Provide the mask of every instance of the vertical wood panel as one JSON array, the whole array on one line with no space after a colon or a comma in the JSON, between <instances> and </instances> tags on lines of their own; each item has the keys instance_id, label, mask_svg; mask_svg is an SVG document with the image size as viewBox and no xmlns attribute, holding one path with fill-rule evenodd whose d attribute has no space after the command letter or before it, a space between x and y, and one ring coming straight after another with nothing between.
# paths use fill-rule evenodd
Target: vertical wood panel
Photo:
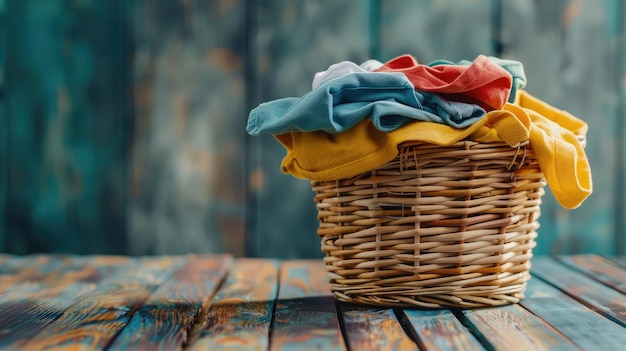
<instances>
[{"instance_id":1,"label":"vertical wood panel","mask_svg":"<svg viewBox=\"0 0 626 351\"><path fill-rule=\"evenodd\" d=\"M615 203L616 249L616 253L622 256L626 254L626 181L626 152L622 152L626 149L626 124L625 120L626 112L626 5L623 1L616 0L608 3L611 4L608 9L612 9L615 14L613 23L614 33L616 33L616 48L617 62L615 72L616 80L615 78L616 88L619 92L618 99L618 103L616 111L616 123L615 127L616 135L616 148L617 154L622 156L617 159L618 165L615 176L617 180L615 186Z\"/></svg>"},{"instance_id":2,"label":"vertical wood panel","mask_svg":"<svg viewBox=\"0 0 626 351\"><path fill-rule=\"evenodd\" d=\"M129 192L129 252L135 254L147 254L227 251L239 255L243 254L244 185L242 176L244 161L245 95L243 37L245 32L243 1L157 1L137 0L133 12L135 46L134 51L134 81L135 127L131 148L131 182Z\"/></svg>"},{"instance_id":3,"label":"vertical wood panel","mask_svg":"<svg viewBox=\"0 0 626 351\"><path fill-rule=\"evenodd\" d=\"M571 211L564 209L558 205L549 191L542 206L537 253L547 253L600 252L608 254L615 254L615 196L624 196L616 193L616 158L624 151L616 149L618 139L625 138L621 131L616 130L617 116L619 97L616 90L615 61L621 53L617 52L616 41L622 34L610 29L618 15L615 4L611 1L579 0L547 1L503 1L502 26L503 56L523 62L528 81L527 90L533 95L582 119L589 124L586 153L590 161L594 180L594 192L579 209Z\"/></svg>"},{"instance_id":4,"label":"vertical wood panel","mask_svg":"<svg viewBox=\"0 0 626 351\"><path fill-rule=\"evenodd\" d=\"M265 257L320 257L316 215L309 183L281 173L279 165L285 151L271 136L248 137L243 130L249 110L262 102L289 96L301 96L309 90L313 74L341 60L363 61L375 53L381 61L409 52L424 64L435 59L473 59L478 53L520 60L525 66L530 93L589 122L587 150L594 176L594 194L576 211L563 210L549 193L545 198L536 254L586 252L609 254L626 252L626 188L622 179L626 173L625 135L626 67L625 4L616 0L501 1L483 0L312 1L296 2L285 0L156 1L140 0L124 1L0 0L0 250L17 253L49 252L150 254L223 251Z\"/></svg>"},{"instance_id":5,"label":"vertical wood panel","mask_svg":"<svg viewBox=\"0 0 626 351\"><path fill-rule=\"evenodd\" d=\"M8 121L8 160L4 165L6 180L6 207L3 225L6 229L6 251L18 253L41 251L87 253L102 253L121 252L123 243L123 204L120 188L124 181L125 157L121 135L126 125L122 122L126 83L124 46L126 39L122 12L118 2L84 2L7 0L7 53L4 80L9 87L5 90Z\"/></svg>"},{"instance_id":6,"label":"vertical wood panel","mask_svg":"<svg viewBox=\"0 0 626 351\"><path fill-rule=\"evenodd\" d=\"M425 64L437 59L447 59L455 62L463 59L472 60L480 54L495 55L494 48L493 15L494 10L493 1L487 0L468 0L464 1L448 0L435 1L425 0L402 0L398 1L381 1L381 27L380 46L381 56L378 60L385 61L402 54L411 54L421 63Z\"/></svg>"},{"instance_id":7,"label":"vertical wood panel","mask_svg":"<svg viewBox=\"0 0 626 351\"><path fill-rule=\"evenodd\" d=\"M332 64L346 59L359 63L368 58L368 2L344 0L338 1L317 1L297 2L286 0L264 1L255 8L258 27L252 40L255 44L253 56L257 82L253 94L258 100L253 102L255 106L262 102L285 97L300 97L310 90L314 73L325 70ZM317 222L312 189L309 181L282 174L280 168L280 163L286 152L282 146L268 134L252 138L249 144L251 192L254 204L253 225L249 234L256 248L252 255L264 257L300 258L321 257L320 241L316 234Z\"/></svg>"},{"instance_id":8,"label":"vertical wood panel","mask_svg":"<svg viewBox=\"0 0 626 351\"><path fill-rule=\"evenodd\" d=\"M0 0L0 165L6 165L0 168L0 252L6 251L6 224L7 188L8 167L6 167L9 161L9 120L7 112L6 95L6 60L8 47L7 44L7 17L6 0Z\"/></svg>"}]
</instances>

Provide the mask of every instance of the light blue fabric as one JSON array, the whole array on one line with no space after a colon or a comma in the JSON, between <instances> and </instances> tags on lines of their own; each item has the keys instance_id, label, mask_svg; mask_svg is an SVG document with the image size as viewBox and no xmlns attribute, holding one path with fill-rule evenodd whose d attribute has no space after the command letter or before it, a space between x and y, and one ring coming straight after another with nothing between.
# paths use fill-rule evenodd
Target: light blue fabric
<instances>
[{"instance_id":1,"label":"light blue fabric","mask_svg":"<svg viewBox=\"0 0 626 351\"><path fill-rule=\"evenodd\" d=\"M508 100L511 103L515 102L517 96L517 92L525 87L527 83L525 72L522 63L518 61L499 58L490 55L488 58L511 74L512 78L512 84ZM468 66L472 64L472 61L466 60L462 60L456 63L445 60L437 60L429 63L428 66L433 67L439 65L459 65Z\"/></svg>"},{"instance_id":2,"label":"light blue fabric","mask_svg":"<svg viewBox=\"0 0 626 351\"><path fill-rule=\"evenodd\" d=\"M275 100L261 104L250 112L246 129L249 134L256 135L263 133L277 135L295 131L306 132L320 130L329 133L338 133L348 130L368 116L378 129L386 132L394 130L413 120L419 120L447 124L461 129L472 124L485 114L485 110L474 104L446 100L438 95L431 93L415 91L412 84L402 72L359 72L345 75L328 81L299 98L292 97Z\"/></svg>"}]
</instances>

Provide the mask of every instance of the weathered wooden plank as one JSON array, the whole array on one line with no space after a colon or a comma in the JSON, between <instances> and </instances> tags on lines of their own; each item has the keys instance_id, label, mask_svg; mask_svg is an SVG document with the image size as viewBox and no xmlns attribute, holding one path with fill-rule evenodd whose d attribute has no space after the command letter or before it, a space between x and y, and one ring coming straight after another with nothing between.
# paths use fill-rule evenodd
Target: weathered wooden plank
<instances>
[{"instance_id":1,"label":"weathered wooden plank","mask_svg":"<svg viewBox=\"0 0 626 351\"><path fill-rule=\"evenodd\" d=\"M619 48L616 54L618 56L617 63L613 72L615 76L615 89L617 93L617 100L615 124L613 129L615 141L615 149L620 157L616 158L616 165L614 175L617 180L615 184L615 214L614 214L616 234L615 242L616 248L615 254L621 256L626 255L626 183L622 180L626 179L626 153L622 152L626 149L626 121L622 118L626 113L626 80L617 78L626 75L626 4L622 1L614 1L614 8L610 8L615 13L610 17L613 19L608 26L610 33L614 33L616 46Z\"/></svg>"},{"instance_id":2,"label":"weathered wooden plank","mask_svg":"<svg viewBox=\"0 0 626 351\"><path fill-rule=\"evenodd\" d=\"M128 262L128 258L117 256L102 256L98 257L84 256L60 256L33 255L21 257L16 255L5 263L0 274L0 292L5 294L39 290L48 288L52 286L60 286L78 281L86 282L97 281Z\"/></svg>"},{"instance_id":3,"label":"weathered wooden plank","mask_svg":"<svg viewBox=\"0 0 626 351\"><path fill-rule=\"evenodd\" d=\"M535 257L531 272L542 279L555 286L575 299L607 317L625 326L626 326L626 295L577 272L547 257Z\"/></svg>"},{"instance_id":4,"label":"weathered wooden plank","mask_svg":"<svg viewBox=\"0 0 626 351\"><path fill-rule=\"evenodd\" d=\"M0 292L2 292L18 282L29 281L36 281L45 277L50 270L57 269L62 265L62 260L57 257L37 255L38 256L33 255L31 256L9 256L0 267Z\"/></svg>"},{"instance_id":5,"label":"weathered wooden plank","mask_svg":"<svg viewBox=\"0 0 626 351\"><path fill-rule=\"evenodd\" d=\"M278 299L276 304L274 324L270 338L270 350L280 350L284 349L301 350L319 349L324 350L345 350L346 348L341 332L334 299L331 294L330 288L322 262L318 260L299 260L297 261L286 261L281 264L280 271L280 285Z\"/></svg>"},{"instance_id":6,"label":"weathered wooden plank","mask_svg":"<svg viewBox=\"0 0 626 351\"><path fill-rule=\"evenodd\" d=\"M384 309L368 306L341 303L339 304L343 323L344 333L349 350L387 350L391 351L398 350L419 350L418 345L407 336L398 320L395 317L392 309Z\"/></svg>"},{"instance_id":7,"label":"weathered wooden plank","mask_svg":"<svg viewBox=\"0 0 626 351\"><path fill-rule=\"evenodd\" d=\"M200 256L189 256L188 260L184 267L175 272L173 276L158 288L133 315L131 319L111 345L111 349L174 350L181 347L187 341L188 333L194 324L204 303L208 303L232 263L232 256L226 255Z\"/></svg>"},{"instance_id":8,"label":"weathered wooden plank","mask_svg":"<svg viewBox=\"0 0 626 351\"><path fill-rule=\"evenodd\" d=\"M400 0L398 1L380 1L380 43L380 57L375 57L383 62L401 54L412 54L421 63L425 64L438 59L447 59L455 62L464 59L473 60L478 54L492 55L496 54L494 42L493 21L494 2L487 0L469 0L465 1L445 0L436 1L424 0ZM411 33L411 39L407 40L407 33Z\"/></svg>"},{"instance_id":9,"label":"weathered wooden plank","mask_svg":"<svg viewBox=\"0 0 626 351\"><path fill-rule=\"evenodd\" d=\"M228 276L213 300L207 312L203 322L192 336L188 350L267 350L269 346L269 336L273 310L278 289L278 262L272 260L250 259L237 259Z\"/></svg>"},{"instance_id":10,"label":"weathered wooden plank","mask_svg":"<svg viewBox=\"0 0 626 351\"><path fill-rule=\"evenodd\" d=\"M346 60L360 63L369 58L369 1L340 0L319 2L296 2L289 0L269 0L250 8L257 26L249 28L252 44L247 52L247 63L254 74L255 84L248 85L248 94L253 97L248 108L252 109L263 102L286 97L299 97L310 91L314 73L327 69L332 64ZM249 240L255 244L253 255L263 257L294 258L321 258L320 241L316 234L318 225L310 182L283 174L279 165L286 151L271 135L262 135L251 138L245 155L249 163L250 195L255 210L251 211L251 228L246 234Z\"/></svg>"},{"instance_id":11,"label":"weathered wooden plank","mask_svg":"<svg viewBox=\"0 0 626 351\"><path fill-rule=\"evenodd\" d=\"M508 305L503 307L467 310L461 312L465 319L464 323L474 330L479 340L487 345L487 349L504 350L569 350L578 349L578 347L543 321L518 305Z\"/></svg>"},{"instance_id":12,"label":"weathered wooden plank","mask_svg":"<svg viewBox=\"0 0 626 351\"><path fill-rule=\"evenodd\" d=\"M626 344L626 334L623 327L597 313L550 285L536 278L529 281L526 292L526 298L520 302L522 306L542 319L583 349L592 350L619 350Z\"/></svg>"},{"instance_id":13,"label":"weathered wooden plank","mask_svg":"<svg viewBox=\"0 0 626 351\"><path fill-rule=\"evenodd\" d=\"M620 256L618 257L612 257L611 259L612 261L617 263L618 264L622 267L626 267L626 256Z\"/></svg>"},{"instance_id":14,"label":"weathered wooden plank","mask_svg":"<svg viewBox=\"0 0 626 351\"><path fill-rule=\"evenodd\" d=\"M58 318L25 344L21 349L34 351L41 350L66 349L79 350L102 350L106 348L117 334L125 327L132 315L159 285L167 279L187 261L179 257L147 257L141 259L129 260L124 269L118 273L105 278L100 281L95 289L82 300L72 306ZM94 263L98 265L97 258Z\"/></svg>"},{"instance_id":15,"label":"weathered wooden plank","mask_svg":"<svg viewBox=\"0 0 626 351\"><path fill-rule=\"evenodd\" d=\"M244 99L250 83L244 79L245 50L243 43L254 38L245 37L244 1L165 1L137 0L121 2L131 4L128 14L133 24L133 79L133 126L129 152L132 191L128 195L128 211L133 215L128 217L129 253L133 255L222 252L229 252L236 256L243 256L246 179L243 170L247 155L244 149L244 121L247 116Z\"/></svg>"},{"instance_id":16,"label":"weathered wooden plank","mask_svg":"<svg viewBox=\"0 0 626 351\"><path fill-rule=\"evenodd\" d=\"M574 268L582 271L592 278L621 292L626 294L626 268L621 267L608 259L594 254L580 254L582 255L564 256L557 257L559 261L566 263Z\"/></svg>"},{"instance_id":17,"label":"weathered wooden plank","mask_svg":"<svg viewBox=\"0 0 626 351\"><path fill-rule=\"evenodd\" d=\"M9 162L9 121L7 111L6 94L0 95L0 165L7 165ZM6 252L6 213L8 186L8 167L0 167L0 252ZM2 2L0 8L0 71L7 72L6 62L7 54L7 12L6 3ZM0 80L0 91L6 91L7 87L6 81L3 74L3 79Z\"/></svg>"},{"instance_id":18,"label":"weathered wooden plank","mask_svg":"<svg viewBox=\"0 0 626 351\"><path fill-rule=\"evenodd\" d=\"M33 271L28 274L34 280L30 281L16 281L13 285L6 287L0 297L0 349L19 349L30 339L72 307L95 290L97 285L107 274L120 270L123 266L123 260L114 259L107 264L107 258L75 257L50 257L50 262L60 262L55 268L43 264L42 269ZM42 255L42 263L46 261ZM30 271L29 267L25 270Z\"/></svg>"},{"instance_id":19,"label":"weathered wooden plank","mask_svg":"<svg viewBox=\"0 0 626 351\"><path fill-rule=\"evenodd\" d=\"M125 139L132 122L128 117L130 76L128 69L131 58L127 50L132 38L127 33L127 17L122 9L126 1L84 2L47 1L44 5L37 1L4 1L7 15L1 19L6 22L6 64L2 81L7 83L3 94L6 103L8 139L2 139L9 153L4 166L6 191L3 227L6 232L4 243L8 252L23 254L34 252L119 253L123 250L125 227L125 202L127 143Z\"/></svg>"},{"instance_id":20,"label":"weathered wooden plank","mask_svg":"<svg viewBox=\"0 0 626 351\"><path fill-rule=\"evenodd\" d=\"M423 350L457 350L461 349L466 350L484 350L484 347L456 317L450 310L437 309L429 310L422 310L406 309L402 311L413 328Z\"/></svg>"}]
</instances>

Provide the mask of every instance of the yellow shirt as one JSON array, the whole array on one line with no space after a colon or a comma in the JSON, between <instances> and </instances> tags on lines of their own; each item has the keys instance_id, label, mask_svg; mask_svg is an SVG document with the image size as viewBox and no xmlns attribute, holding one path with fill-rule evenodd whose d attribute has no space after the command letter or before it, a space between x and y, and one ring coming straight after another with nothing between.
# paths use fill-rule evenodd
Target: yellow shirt
<instances>
[{"instance_id":1,"label":"yellow shirt","mask_svg":"<svg viewBox=\"0 0 626 351\"><path fill-rule=\"evenodd\" d=\"M275 136L288 151L281 164L283 171L296 177L314 180L334 180L348 178L374 169L394 159L398 153L398 144L409 141L421 141L441 145L449 145L464 139L487 143L492 142L505 142L512 148L529 141L548 184L558 202L565 208L577 208L592 191L592 183L590 167L579 138L586 134L588 124L565 111L557 109L521 90L515 104L507 103L503 109L491 111L468 128L460 129L437 123L417 121L405 125L391 132L382 132L375 128L369 119L365 119L354 127L342 133L330 134L321 131L311 132L293 132Z\"/></svg>"}]
</instances>

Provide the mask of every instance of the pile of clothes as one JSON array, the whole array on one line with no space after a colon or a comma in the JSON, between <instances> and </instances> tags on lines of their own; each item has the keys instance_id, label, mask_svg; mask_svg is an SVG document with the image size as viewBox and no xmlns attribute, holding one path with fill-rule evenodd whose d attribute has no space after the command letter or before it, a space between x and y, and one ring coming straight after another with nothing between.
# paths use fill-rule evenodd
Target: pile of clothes
<instances>
[{"instance_id":1,"label":"pile of clothes","mask_svg":"<svg viewBox=\"0 0 626 351\"><path fill-rule=\"evenodd\" d=\"M552 106L525 91L526 79L522 64L517 61L479 55L474 61L452 62L441 60L421 65L412 55L403 55L384 63L371 59L359 65L346 61L331 65L326 71L315 73L311 91L301 97L289 97L260 104L250 112L246 129L250 135L271 134L288 150L281 166L284 172L300 178L323 181L345 179L374 169L394 159L398 154L398 145L410 141L420 141L441 145L449 145L462 140L471 140L484 143L503 142L514 148L529 143L551 190L557 200L563 207L571 209L578 207L592 192L591 170L581 142L587 131L587 124L573 115Z\"/></svg>"}]
</instances>

